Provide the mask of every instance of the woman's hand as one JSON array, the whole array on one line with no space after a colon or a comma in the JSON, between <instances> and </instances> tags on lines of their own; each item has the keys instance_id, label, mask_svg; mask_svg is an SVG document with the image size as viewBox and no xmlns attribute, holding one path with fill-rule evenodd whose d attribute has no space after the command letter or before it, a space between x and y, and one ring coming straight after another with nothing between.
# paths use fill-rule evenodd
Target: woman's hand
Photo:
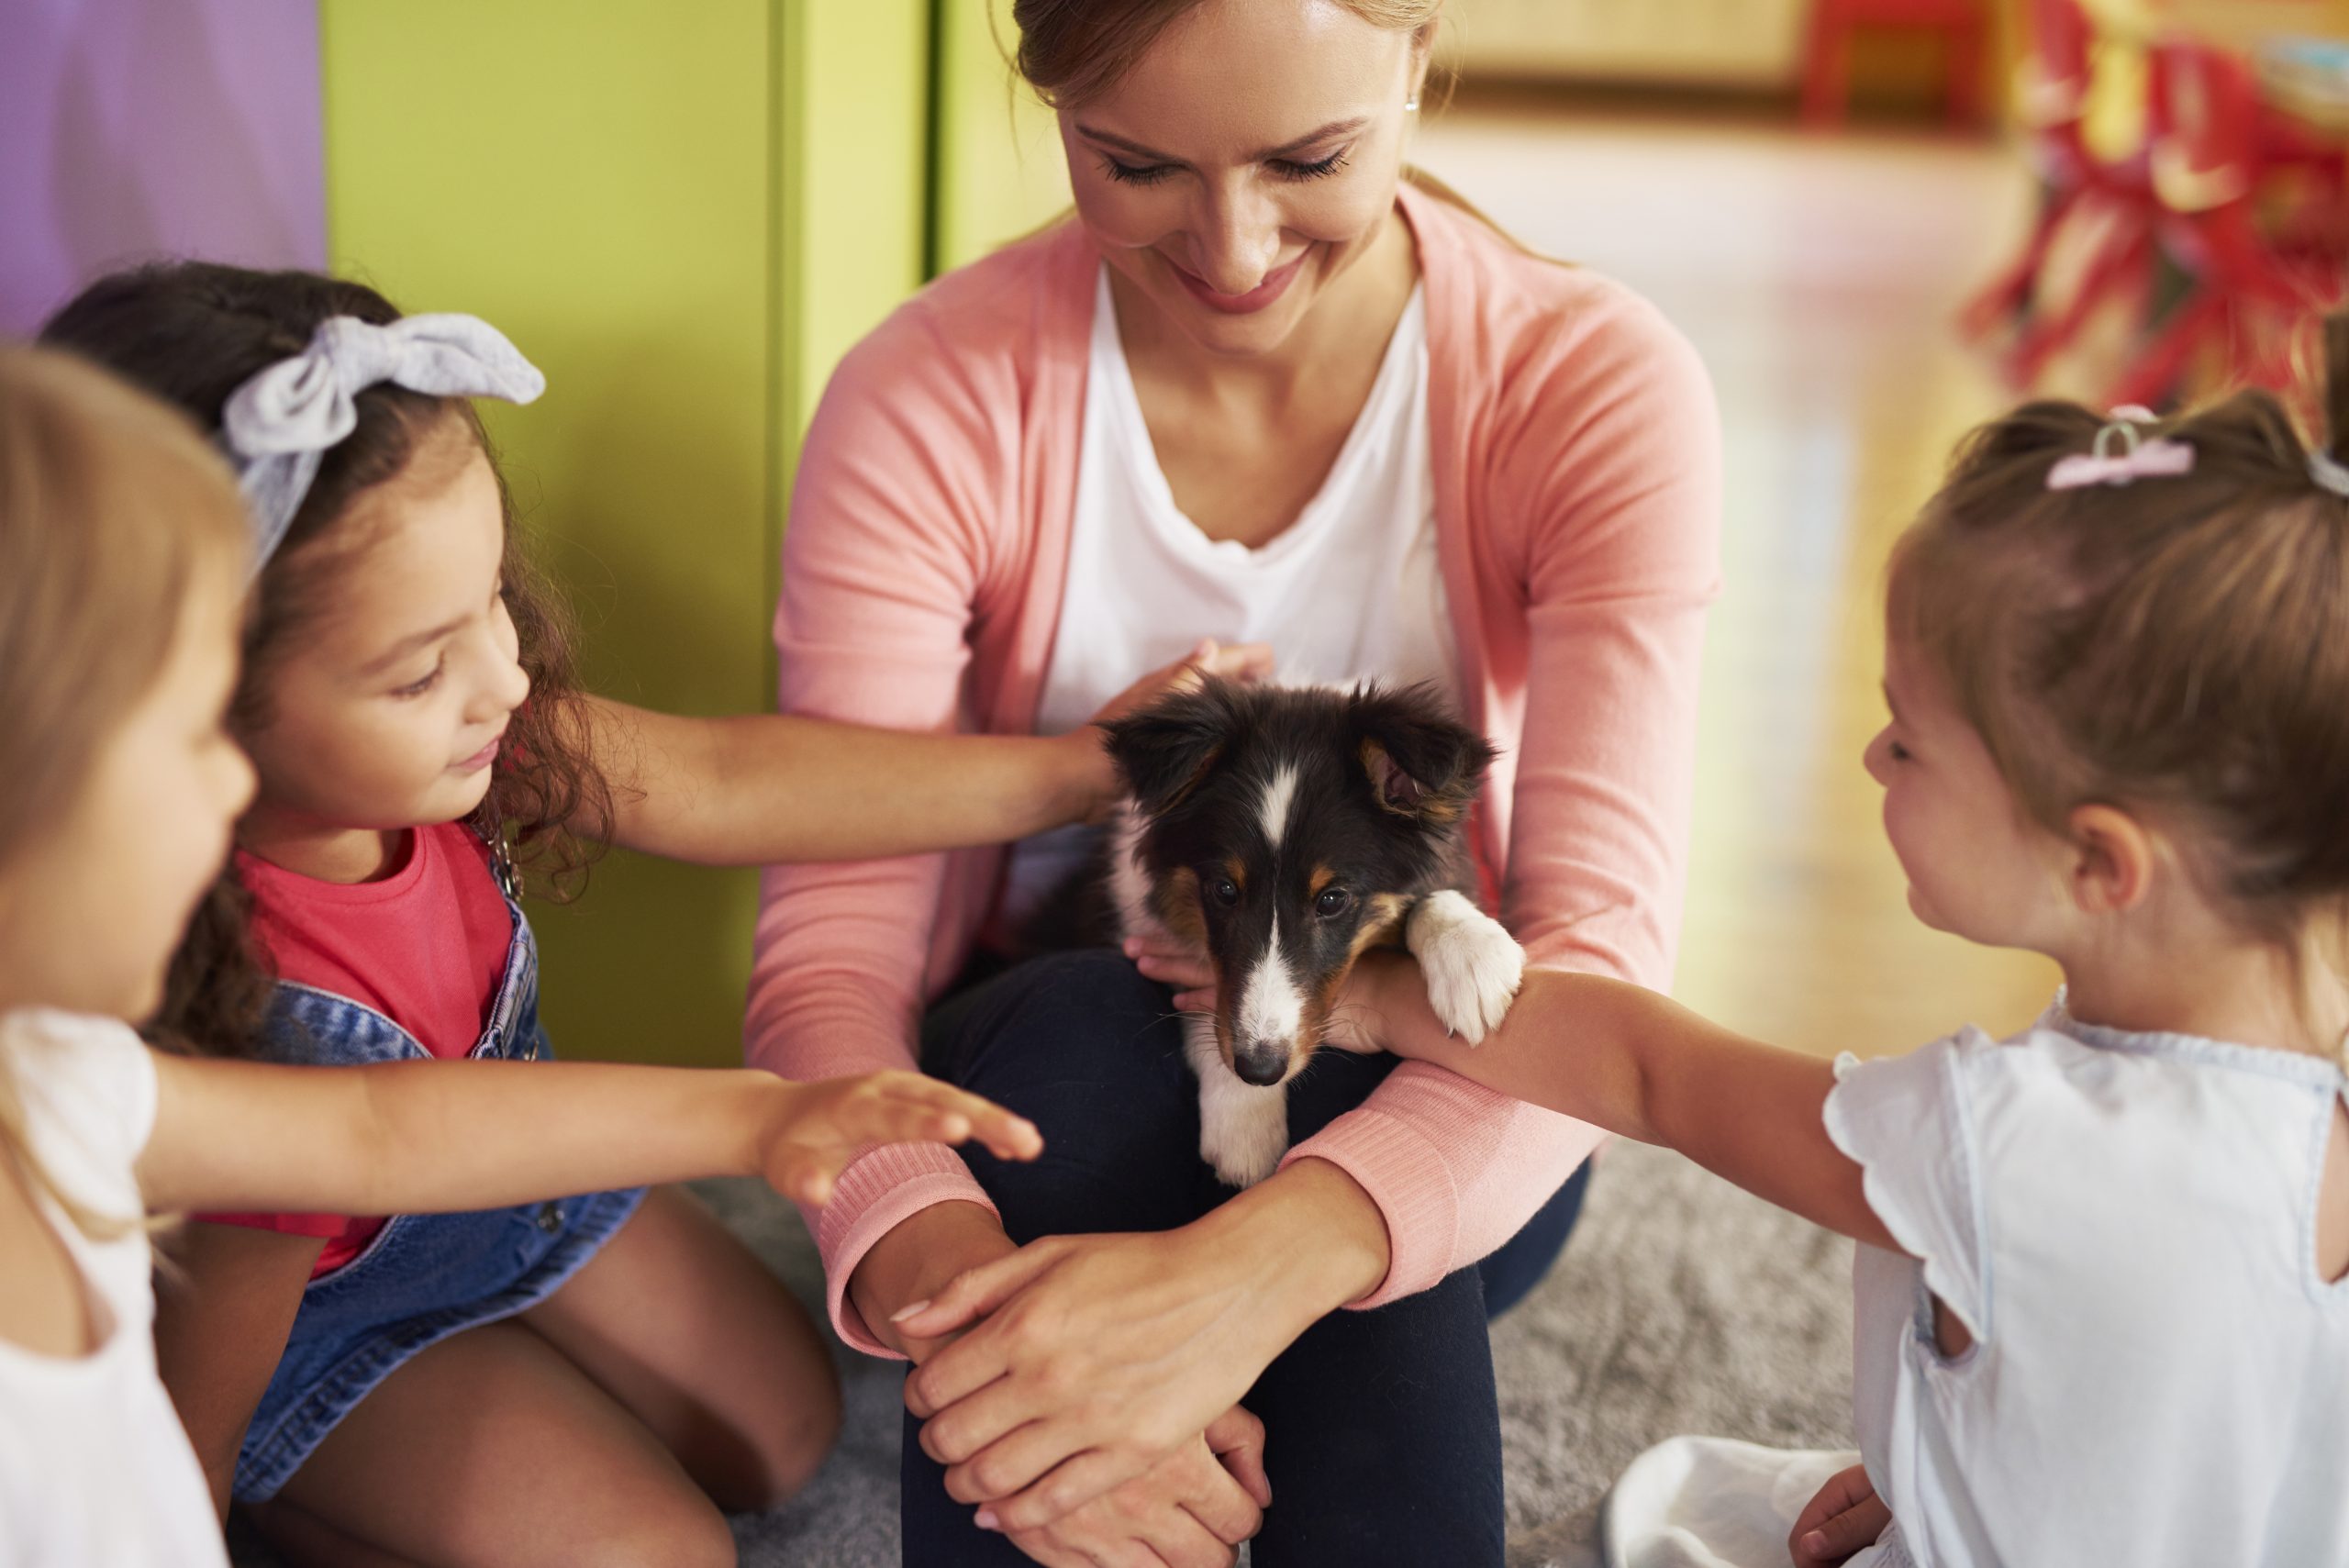
<instances>
[{"instance_id":1,"label":"woman's hand","mask_svg":"<svg viewBox=\"0 0 2349 1568\"><path fill-rule=\"evenodd\" d=\"M1006 1530L1035 1530L1149 1471L1234 1406L1274 1358L1321 1315L1375 1288L1388 1265L1385 1222L1366 1194L1334 1164L1306 1159L1186 1228L1163 1233L1051 1237L957 1278L933 1300L898 1313L896 1329L928 1339L961 1333L907 1380L907 1406L925 1420L923 1449L949 1468L949 1486L958 1497L988 1500Z\"/></svg>"},{"instance_id":2,"label":"woman's hand","mask_svg":"<svg viewBox=\"0 0 2349 1568\"><path fill-rule=\"evenodd\" d=\"M1167 1568L1231 1568L1238 1545L1256 1534L1272 1496L1264 1464L1264 1429L1253 1415L1236 1406L1202 1434L1141 1475L1040 1529L1011 1532L1009 1540L1045 1568L1093 1568L1097 1563L1132 1561ZM982 1528L999 1528L992 1509L981 1509Z\"/></svg>"},{"instance_id":3,"label":"woman's hand","mask_svg":"<svg viewBox=\"0 0 2349 1568\"><path fill-rule=\"evenodd\" d=\"M1369 1054L1389 1050L1397 1033L1387 1027L1387 1019L1401 999L1425 998L1424 980L1413 957L1399 948L1374 948L1360 954L1342 982L1321 1038L1325 1044L1351 1052Z\"/></svg>"},{"instance_id":4,"label":"woman's hand","mask_svg":"<svg viewBox=\"0 0 2349 1568\"><path fill-rule=\"evenodd\" d=\"M876 1144L925 1141L958 1144L975 1138L1001 1160L1030 1161L1042 1151L1042 1138L1033 1124L977 1095L914 1072L885 1071L802 1084L785 1084L767 1116L760 1140L760 1171L785 1195L815 1207L829 1202L838 1175L862 1151Z\"/></svg>"},{"instance_id":5,"label":"woman's hand","mask_svg":"<svg viewBox=\"0 0 2349 1568\"><path fill-rule=\"evenodd\" d=\"M1169 985L1174 989L1174 1005L1179 1012L1212 1012L1217 1005L1216 976L1208 957L1166 934L1156 940L1140 937L1127 938L1121 949L1146 978Z\"/></svg>"},{"instance_id":6,"label":"woman's hand","mask_svg":"<svg viewBox=\"0 0 2349 1568\"><path fill-rule=\"evenodd\" d=\"M1893 1518L1887 1507L1876 1494L1863 1465L1854 1465L1831 1477L1798 1517L1787 1541L1794 1568L1833 1568L1879 1539Z\"/></svg>"}]
</instances>

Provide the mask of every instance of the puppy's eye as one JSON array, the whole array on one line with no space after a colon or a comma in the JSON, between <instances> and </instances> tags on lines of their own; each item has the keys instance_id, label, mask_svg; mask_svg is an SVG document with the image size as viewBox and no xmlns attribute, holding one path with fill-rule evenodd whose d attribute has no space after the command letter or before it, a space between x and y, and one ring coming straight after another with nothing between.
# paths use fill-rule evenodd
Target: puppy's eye
<instances>
[{"instance_id":1,"label":"puppy's eye","mask_svg":"<svg viewBox=\"0 0 2349 1568\"><path fill-rule=\"evenodd\" d=\"M1345 889L1333 887L1323 890L1315 900L1315 913L1321 917L1333 917L1342 915L1353 906L1353 895Z\"/></svg>"},{"instance_id":2,"label":"puppy's eye","mask_svg":"<svg viewBox=\"0 0 2349 1568\"><path fill-rule=\"evenodd\" d=\"M1229 878L1219 878L1210 884L1210 895L1218 905L1227 908L1235 906L1240 900L1240 888L1234 881Z\"/></svg>"}]
</instances>

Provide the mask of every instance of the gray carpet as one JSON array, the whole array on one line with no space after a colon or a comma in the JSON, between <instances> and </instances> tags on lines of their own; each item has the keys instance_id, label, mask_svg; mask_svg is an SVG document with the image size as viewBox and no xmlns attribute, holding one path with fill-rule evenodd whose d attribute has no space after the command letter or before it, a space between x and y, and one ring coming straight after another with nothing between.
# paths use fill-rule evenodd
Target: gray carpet
<instances>
[{"instance_id":1,"label":"gray carpet","mask_svg":"<svg viewBox=\"0 0 2349 1568\"><path fill-rule=\"evenodd\" d=\"M1646 1445L1677 1432L1698 1431L1788 1446L1848 1446L1850 1383L1849 1244L1751 1198L1668 1152L1620 1144L1604 1155L1583 1220L1553 1274L1493 1331L1504 1426L1512 1568L1581 1568L1596 1504L1615 1473ZM849 1418L841 1445L814 1487L786 1508L735 1523L744 1568L896 1568L899 1373L894 1367L841 1353ZM718 1210L816 1308L820 1283L811 1246L795 1212L754 1183L717 1183L700 1189ZM268 1553L240 1540L239 1564L271 1564Z\"/></svg>"}]
</instances>

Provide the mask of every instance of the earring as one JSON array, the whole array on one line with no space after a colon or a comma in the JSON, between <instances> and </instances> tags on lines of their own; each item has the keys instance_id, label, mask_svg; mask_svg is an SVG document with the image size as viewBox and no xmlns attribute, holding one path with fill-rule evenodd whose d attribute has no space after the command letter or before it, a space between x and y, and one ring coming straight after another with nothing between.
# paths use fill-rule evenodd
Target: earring
<instances>
[{"instance_id":1,"label":"earring","mask_svg":"<svg viewBox=\"0 0 2349 1568\"><path fill-rule=\"evenodd\" d=\"M1416 94L1408 98L1404 106L1406 112L1417 112L1419 107L1419 99Z\"/></svg>"}]
</instances>

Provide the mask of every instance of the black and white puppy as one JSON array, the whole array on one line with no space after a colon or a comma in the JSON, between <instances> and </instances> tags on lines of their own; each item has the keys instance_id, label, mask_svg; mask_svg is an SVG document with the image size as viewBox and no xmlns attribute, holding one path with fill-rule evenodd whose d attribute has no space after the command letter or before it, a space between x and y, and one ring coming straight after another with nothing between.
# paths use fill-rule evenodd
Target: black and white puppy
<instances>
[{"instance_id":1,"label":"black and white puppy","mask_svg":"<svg viewBox=\"0 0 2349 1568\"><path fill-rule=\"evenodd\" d=\"M1201 1084L1201 1156L1227 1183L1244 1187L1271 1173L1288 1147L1285 1086L1321 1044L1339 987L1357 957L1373 945L1403 945L1419 959L1437 1016L1472 1045L1498 1024L1520 985L1524 953L1503 927L1478 908L1464 823L1494 753L1486 740L1453 719L1431 688L1275 688L1212 681L1109 725L1108 746L1130 792L1112 837L1106 890L1121 936L1177 939L1210 960L1219 993L1215 1012L1186 1016L1186 1055Z\"/></svg>"}]
</instances>

